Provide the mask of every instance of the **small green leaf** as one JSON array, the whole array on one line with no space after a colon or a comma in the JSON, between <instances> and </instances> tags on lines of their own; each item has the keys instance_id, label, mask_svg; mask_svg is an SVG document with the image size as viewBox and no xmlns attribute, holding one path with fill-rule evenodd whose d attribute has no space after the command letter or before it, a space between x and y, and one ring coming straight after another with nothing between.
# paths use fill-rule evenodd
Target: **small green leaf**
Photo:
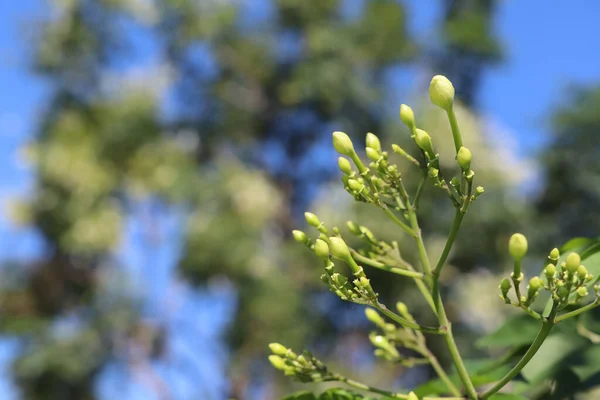
<instances>
[{"instance_id":1,"label":"small green leaf","mask_svg":"<svg viewBox=\"0 0 600 400\"><path fill-rule=\"evenodd\" d=\"M502 393L497 393L488 398L490 399L488 400L528 400L527 398L519 395L514 394Z\"/></svg>"},{"instance_id":2,"label":"small green leaf","mask_svg":"<svg viewBox=\"0 0 600 400\"><path fill-rule=\"evenodd\" d=\"M563 360L579 349L585 344L585 340L581 337L563 332L559 332L548 337L536 354L525 367L521 373L525 379L531 383L539 382L552 376L561 366Z\"/></svg>"},{"instance_id":3,"label":"small green leaf","mask_svg":"<svg viewBox=\"0 0 600 400\"><path fill-rule=\"evenodd\" d=\"M507 320L498 330L478 340L477 346L481 348L493 348L513 346L524 346L530 344L534 339L540 328L540 322L524 314L523 315L519 315Z\"/></svg>"},{"instance_id":4,"label":"small green leaf","mask_svg":"<svg viewBox=\"0 0 600 400\"><path fill-rule=\"evenodd\" d=\"M317 398L312 392L308 391L301 391L293 394L287 395L287 396L280 399L281 400L317 400Z\"/></svg>"},{"instance_id":5,"label":"small green leaf","mask_svg":"<svg viewBox=\"0 0 600 400\"><path fill-rule=\"evenodd\" d=\"M595 242L593 239L582 237L578 237L570 240L566 243L559 249L562 254L566 252L573 251L578 251L586 247Z\"/></svg>"}]
</instances>

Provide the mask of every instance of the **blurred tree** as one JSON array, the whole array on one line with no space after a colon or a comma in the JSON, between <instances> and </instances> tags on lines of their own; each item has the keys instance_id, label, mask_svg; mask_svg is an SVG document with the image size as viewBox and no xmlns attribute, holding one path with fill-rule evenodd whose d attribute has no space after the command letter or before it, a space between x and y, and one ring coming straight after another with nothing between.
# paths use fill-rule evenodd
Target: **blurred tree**
<instances>
[{"instance_id":1,"label":"blurred tree","mask_svg":"<svg viewBox=\"0 0 600 400\"><path fill-rule=\"evenodd\" d=\"M334 177L335 163L320 164L334 127L358 135L371 130L391 138L393 131L382 112L389 68L414 60L418 49L407 33L404 7L394 0L372 0L359 7L355 2L341 1L267 0L256 2L176 0L56 0L38 38L35 62L38 71L50 81L54 89L29 156L36 164L37 186L22 214L46 237L49 254L12 290L3 292L3 309L11 312L2 321L5 332L27 332L23 353L15 365L15 373L27 398L45 400L94 398L93 380L114 347L115 331L150 349L146 353L160 356L162 333L140 323L129 300L105 303L99 270L115 263L112 254L122 235L124 221L141 198L190 209L180 269L186 280L199 287L223 275L236 286L239 307L232 326L232 397L248 398L247 386L270 339L284 336L292 346L304 341L322 322L324 330L333 328L320 318L315 303L303 301L303 294L315 292L317 276L299 250L289 248L289 234L296 216L311 201L318 185ZM450 3L444 28L447 47L443 54L453 60L448 69L468 105L472 105L481 69L498 54L496 42L489 37L491 1L470 11L465 2ZM463 238L461 266L468 269L497 261L495 254L483 251L506 229L510 220L497 217L505 211L500 194L482 229L473 222L473 239ZM54 333L54 323L74 314L79 315L79 329L66 339ZM451 136L432 121L427 127L440 143ZM472 128L472 146L486 147L479 126ZM445 215L425 223L432 231L445 230ZM149 57L159 60L156 72L139 61ZM489 189L501 194L509 182L499 181ZM153 72L136 79L134 68L144 68ZM380 282L389 295L399 289L388 282ZM425 120L435 121L437 115L424 112ZM489 172L492 182L498 170ZM435 203L422 206L434 210ZM80 357L82 347L89 353Z\"/></svg>"}]
</instances>

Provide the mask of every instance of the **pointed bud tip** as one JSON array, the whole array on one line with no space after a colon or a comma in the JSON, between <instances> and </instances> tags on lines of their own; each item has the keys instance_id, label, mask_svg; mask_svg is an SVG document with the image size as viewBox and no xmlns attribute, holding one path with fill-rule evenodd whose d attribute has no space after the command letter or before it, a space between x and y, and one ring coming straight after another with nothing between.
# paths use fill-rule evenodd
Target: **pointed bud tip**
<instances>
[{"instance_id":1,"label":"pointed bud tip","mask_svg":"<svg viewBox=\"0 0 600 400\"><path fill-rule=\"evenodd\" d=\"M532 290L538 290L542 287L543 283L539 277L535 276L536 277L532 277L529 282L529 285Z\"/></svg>"},{"instance_id":2,"label":"pointed bud tip","mask_svg":"<svg viewBox=\"0 0 600 400\"><path fill-rule=\"evenodd\" d=\"M452 107L453 102L455 94L455 90L452 84L449 79L442 75L437 75L432 78L429 89L430 98L433 104L443 109L448 110Z\"/></svg>"},{"instance_id":3,"label":"pointed bud tip","mask_svg":"<svg viewBox=\"0 0 600 400\"><path fill-rule=\"evenodd\" d=\"M351 257L349 250L345 242L342 238L338 237L330 237L329 240L330 245L329 247L332 255L338 259L347 260Z\"/></svg>"},{"instance_id":4,"label":"pointed bud tip","mask_svg":"<svg viewBox=\"0 0 600 400\"><path fill-rule=\"evenodd\" d=\"M367 133L366 138L366 147L374 150L378 152L382 152L382 149L380 141L378 137L372 133Z\"/></svg>"},{"instance_id":5,"label":"pointed bud tip","mask_svg":"<svg viewBox=\"0 0 600 400\"><path fill-rule=\"evenodd\" d=\"M461 147L458 152L457 155L457 159L458 163L463 170L466 171L470 170L472 158L472 155L469 149L465 147Z\"/></svg>"},{"instance_id":6,"label":"pointed bud tip","mask_svg":"<svg viewBox=\"0 0 600 400\"><path fill-rule=\"evenodd\" d=\"M580 265L581 261L580 255L578 253L572 252L567 256L565 266L566 270L570 273L575 273L577 269Z\"/></svg>"},{"instance_id":7,"label":"pointed bud tip","mask_svg":"<svg viewBox=\"0 0 600 400\"><path fill-rule=\"evenodd\" d=\"M282 371L287 369L287 366L285 362L280 356L274 355L270 355L268 358L270 362L273 366L275 368Z\"/></svg>"},{"instance_id":8,"label":"pointed bud tip","mask_svg":"<svg viewBox=\"0 0 600 400\"><path fill-rule=\"evenodd\" d=\"M326 260L329 258L329 247L325 241L321 239L317 239L315 242L314 249L315 254L320 258Z\"/></svg>"},{"instance_id":9,"label":"pointed bud tip","mask_svg":"<svg viewBox=\"0 0 600 400\"><path fill-rule=\"evenodd\" d=\"M410 128L412 128L415 124L415 120L414 113L411 107L405 104L401 104L400 109L400 118L402 122Z\"/></svg>"},{"instance_id":10,"label":"pointed bud tip","mask_svg":"<svg viewBox=\"0 0 600 400\"><path fill-rule=\"evenodd\" d=\"M366 150L366 154L369 159L373 161L378 161L380 157L380 153L376 150L370 147L368 147L364 150Z\"/></svg>"},{"instance_id":11,"label":"pointed bud tip","mask_svg":"<svg viewBox=\"0 0 600 400\"><path fill-rule=\"evenodd\" d=\"M352 141L346 133L339 131L337 131L332 134L333 140L333 145L336 151L341 154L351 157L355 154L355 152Z\"/></svg>"},{"instance_id":12,"label":"pointed bud tip","mask_svg":"<svg viewBox=\"0 0 600 400\"><path fill-rule=\"evenodd\" d=\"M288 349L284 346L279 343L270 343L268 346L273 354L279 356L283 356L287 353Z\"/></svg>"},{"instance_id":13,"label":"pointed bud tip","mask_svg":"<svg viewBox=\"0 0 600 400\"><path fill-rule=\"evenodd\" d=\"M549 258L556 261L557 260L559 259L560 255L560 253L558 248L553 248L555 249L552 249L549 255Z\"/></svg>"},{"instance_id":14,"label":"pointed bud tip","mask_svg":"<svg viewBox=\"0 0 600 400\"><path fill-rule=\"evenodd\" d=\"M421 129L415 129L415 141L418 146L424 151L428 153L430 157L434 157L434 152L431 137L427 132Z\"/></svg>"},{"instance_id":15,"label":"pointed bud tip","mask_svg":"<svg viewBox=\"0 0 600 400\"><path fill-rule=\"evenodd\" d=\"M340 171L346 175L351 175L353 171L352 170L351 164L347 159L343 157L339 157L338 160L338 164Z\"/></svg>"},{"instance_id":16,"label":"pointed bud tip","mask_svg":"<svg viewBox=\"0 0 600 400\"><path fill-rule=\"evenodd\" d=\"M305 212L305 218L308 224L314 227L319 227L321 223L317 216L314 214L310 212Z\"/></svg>"}]
</instances>

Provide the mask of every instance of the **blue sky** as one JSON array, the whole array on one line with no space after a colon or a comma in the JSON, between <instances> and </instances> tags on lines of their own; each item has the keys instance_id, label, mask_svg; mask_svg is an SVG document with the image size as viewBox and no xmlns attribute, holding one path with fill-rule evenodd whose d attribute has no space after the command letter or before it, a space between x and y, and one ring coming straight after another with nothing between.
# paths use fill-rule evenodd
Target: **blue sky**
<instances>
[{"instance_id":1,"label":"blue sky","mask_svg":"<svg viewBox=\"0 0 600 400\"><path fill-rule=\"evenodd\" d=\"M544 144L548 128L547 113L561 103L567 86L574 83L586 84L600 83L600 52L595 38L600 37L600 24L596 23L600 11L600 2L593 0L577 0L566 3L535 0L499 0L496 28L505 49L505 62L487 71L481 88L480 101L482 113L523 144L519 152L522 157L532 156ZM47 91L45 83L28 72L28 40L35 31L36 26L31 19L43 14L43 0L2 0L0 4L0 206L10 197L27 193L33 182L31 174L18 158L18 151L31 137ZM167 247L141 259L139 254L127 253L123 256L125 263L132 265L147 265L146 260L157 260L152 267L152 276L145 275L139 270L130 271L141 284L145 283L159 292L166 289L160 284L171 277L177 249ZM0 259L25 258L35 255L40 243L33 232L11 226L0 211ZM420 42L424 42L434 37L435 22L439 17L438 0L415 0L408 4L411 27ZM173 285L183 295L178 314L162 311L173 327L177 327L182 316L204 313L211 294L191 294L183 288ZM111 376L120 376L119 365L113 365L107 372L98 390L108 398L113 398L115 386L111 386ZM199 347L187 348L191 341L176 337L174 347L184 355L205 351ZM141 389L131 385L119 386L119 393L136 393L123 399L148 398ZM212 295L222 299L220 313L226 314L232 303L226 299L227 288L216 288ZM0 345L0 377L10 355L10 344L2 341ZM161 295L148 299L149 313L159 313L164 305L156 301ZM163 221L165 234L177 226L175 215ZM210 341L217 342L213 332L200 332ZM5 393L6 381L0 378L0 393ZM190 363L201 369L202 361L188 359ZM188 390L183 382L177 385L182 391ZM170 374L173 383L182 377ZM141 229L133 224L131 230ZM214 378L208 371L204 376Z\"/></svg>"}]
</instances>

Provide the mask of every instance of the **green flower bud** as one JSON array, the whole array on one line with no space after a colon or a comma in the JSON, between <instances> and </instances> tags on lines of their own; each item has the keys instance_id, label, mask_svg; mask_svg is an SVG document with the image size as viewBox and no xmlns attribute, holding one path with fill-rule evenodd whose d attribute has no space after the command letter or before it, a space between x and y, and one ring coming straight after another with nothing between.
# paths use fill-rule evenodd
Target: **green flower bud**
<instances>
[{"instance_id":1,"label":"green flower bud","mask_svg":"<svg viewBox=\"0 0 600 400\"><path fill-rule=\"evenodd\" d=\"M536 277L531 278L529 282L529 288L533 291L538 291L543 285L543 283L539 277L535 276Z\"/></svg>"},{"instance_id":2,"label":"green flower bud","mask_svg":"<svg viewBox=\"0 0 600 400\"><path fill-rule=\"evenodd\" d=\"M351 175L353 172L351 165L351 164L347 159L343 157L339 157L338 160L338 164L340 171L346 175Z\"/></svg>"},{"instance_id":3,"label":"green flower bud","mask_svg":"<svg viewBox=\"0 0 600 400\"><path fill-rule=\"evenodd\" d=\"M419 400L418 396L412 391L408 394L407 400Z\"/></svg>"},{"instance_id":4,"label":"green flower bud","mask_svg":"<svg viewBox=\"0 0 600 400\"><path fill-rule=\"evenodd\" d=\"M355 191L361 191L364 187L365 186L358 181L354 179L350 179L349 178L348 183L349 188Z\"/></svg>"},{"instance_id":5,"label":"green flower bud","mask_svg":"<svg viewBox=\"0 0 600 400\"><path fill-rule=\"evenodd\" d=\"M308 224L314 227L319 227L321 224L321 222L316 215L310 212L305 212L305 218Z\"/></svg>"},{"instance_id":6,"label":"green flower bud","mask_svg":"<svg viewBox=\"0 0 600 400\"><path fill-rule=\"evenodd\" d=\"M279 370L284 371L288 369L288 367L285 362L280 356L274 355L270 355L268 358L270 362L273 366L274 367Z\"/></svg>"},{"instance_id":7,"label":"green flower bud","mask_svg":"<svg viewBox=\"0 0 600 400\"><path fill-rule=\"evenodd\" d=\"M557 291L557 295L561 298L566 298L569 294L569 289L568 289L564 286L560 286L562 287L558 287Z\"/></svg>"},{"instance_id":8,"label":"green flower bud","mask_svg":"<svg viewBox=\"0 0 600 400\"><path fill-rule=\"evenodd\" d=\"M581 281L585 280L586 277L588 272L584 265L579 265L579 266L576 271L578 277Z\"/></svg>"},{"instance_id":9,"label":"green flower bud","mask_svg":"<svg viewBox=\"0 0 600 400\"><path fill-rule=\"evenodd\" d=\"M430 98L432 103L445 110L449 110L452 106L455 94L455 90L451 82L445 76L437 75L432 78L429 89Z\"/></svg>"},{"instance_id":10,"label":"green flower bud","mask_svg":"<svg viewBox=\"0 0 600 400\"><path fill-rule=\"evenodd\" d=\"M367 157L373 161L378 161L380 157L380 153L376 150L372 148L368 147L366 149L366 153Z\"/></svg>"},{"instance_id":11,"label":"green flower bud","mask_svg":"<svg viewBox=\"0 0 600 400\"><path fill-rule=\"evenodd\" d=\"M327 260L329 257L329 247L326 242L320 239L317 239L314 246L314 251L317 256L322 259Z\"/></svg>"},{"instance_id":12,"label":"green flower bud","mask_svg":"<svg viewBox=\"0 0 600 400\"><path fill-rule=\"evenodd\" d=\"M471 163L472 157L470 150L465 147L461 147L458 152L457 155L457 159L458 163L463 170L466 171L470 170Z\"/></svg>"},{"instance_id":13,"label":"green flower bud","mask_svg":"<svg viewBox=\"0 0 600 400\"><path fill-rule=\"evenodd\" d=\"M362 232L359 225L352 221L347 221L347 223L346 224L350 232L356 235L360 236L362 233Z\"/></svg>"},{"instance_id":14,"label":"green flower bud","mask_svg":"<svg viewBox=\"0 0 600 400\"><path fill-rule=\"evenodd\" d=\"M403 123L410 128L412 128L415 124L415 120L414 113L411 107L405 104L401 104L400 109L400 118Z\"/></svg>"},{"instance_id":15,"label":"green flower bud","mask_svg":"<svg viewBox=\"0 0 600 400\"><path fill-rule=\"evenodd\" d=\"M476 189L476 194L479 195L483 194L484 192L484 188L481 186L477 186Z\"/></svg>"},{"instance_id":16,"label":"green flower bud","mask_svg":"<svg viewBox=\"0 0 600 400\"><path fill-rule=\"evenodd\" d=\"M508 292L511 288L512 285L509 279L507 278L503 278L500 284L501 291L504 293L508 293Z\"/></svg>"},{"instance_id":17,"label":"green flower bud","mask_svg":"<svg viewBox=\"0 0 600 400\"><path fill-rule=\"evenodd\" d=\"M415 141L418 146L429 155L430 159L431 158L435 157L435 153L434 153L432 141L430 135L425 131L421 129L415 129Z\"/></svg>"},{"instance_id":18,"label":"green flower bud","mask_svg":"<svg viewBox=\"0 0 600 400\"><path fill-rule=\"evenodd\" d=\"M428 174L431 178L435 178L438 177L439 173L439 170L433 167L428 170Z\"/></svg>"},{"instance_id":19,"label":"green flower bud","mask_svg":"<svg viewBox=\"0 0 600 400\"><path fill-rule=\"evenodd\" d=\"M306 234L302 231L298 230L293 230L292 233L295 240L296 241L303 244L307 242L308 238Z\"/></svg>"},{"instance_id":20,"label":"green flower bud","mask_svg":"<svg viewBox=\"0 0 600 400\"><path fill-rule=\"evenodd\" d=\"M336 237L329 237L330 246L329 247L332 255L337 258L346 261L351 260L350 252L345 242L342 238Z\"/></svg>"},{"instance_id":21,"label":"green flower bud","mask_svg":"<svg viewBox=\"0 0 600 400\"><path fill-rule=\"evenodd\" d=\"M285 356L288 351L288 349L284 346L278 343L270 343L269 346L270 349L273 354L280 356Z\"/></svg>"},{"instance_id":22,"label":"green flower bud","mask_svg":"<svg viewBox=\"0 0 600 400\"><path fill-rule=\"evenodd\" d=\"M382 150L382 149L380 141L378 137L372 133L367 133L366 138L366 147L374 150L378 152L379 154Z\"/></svg>"},{"instance_id":23,"label":"green flower bud","mask_svg":"<svg viewBox=\"0 0 600 400\"><path fill-rule=\"evenodd\" d=\"M559 259L560 255L559 249L557 248L553 248L550 253L548 258L555 261Z\"/></svg>"},{"instance_id":24,"label":"green flower bud","mask_svg":"<svg viewBox=\"0 0 600 400\"><path fill-rule=\"evenodd\" d=\"M385 322L378 312L370 308L366 308L365 310L365 314L368 320L374 324L380 327L385 327Z\"/></svg>"},{"instance_id":25,"label":"green flower bud","mask_svg":"<svg viewBox=\"0 0 600 400\"><path fill-rule=\"evenodd\" d=\"M586 287L579 287L576 292L579 297L584 297L588 295L588 291L587 291Z\"/></svg>"},{"instance_id":26,"label":"green flower bud","mask_svg":"<svg viewBox=\"0 0 600 400\"><path fill-rule=\"evenodd\" d=\"M343 132L337 131L333 133L333 145L336 151L341 154L350 157L354 155L355 151L351 140L348 135Z\"/></svg>"},{"instance_id":27,"label":"green flower bud","mask_svg":"<svg viewBox=\"0 0 600 400\"><path fill-rule=\"evenodd\" d=\"M545 276L550 280L555 277L556 271L556 266L553 264L548 264L544 270L544 272Z\"/></svg>"},{"instance_id":28,"label":"green flower bud","mask_svg":"<svg viewBox=\"0 0 600 400\"><path fill-rule=\"evenodd\" d=\"M515 261L519 261L523 259L527 252L528 246L526 237L522 234L518 233L514 233L511 237L509 241L509 252L511 256Z\"/></svg>"},{"instance_id":29,"label":"green flower bud","mask_svg":"<svg viewBox=\"0 0 600 400\"><path fill-rule=\"evenodd\" d=\"M577 269L580 265L581 259L578 253L572 252L567 256L565 264L565 268L568 273L572 275L573 274L577 271Z\"/></svg>"}]
</instances>

